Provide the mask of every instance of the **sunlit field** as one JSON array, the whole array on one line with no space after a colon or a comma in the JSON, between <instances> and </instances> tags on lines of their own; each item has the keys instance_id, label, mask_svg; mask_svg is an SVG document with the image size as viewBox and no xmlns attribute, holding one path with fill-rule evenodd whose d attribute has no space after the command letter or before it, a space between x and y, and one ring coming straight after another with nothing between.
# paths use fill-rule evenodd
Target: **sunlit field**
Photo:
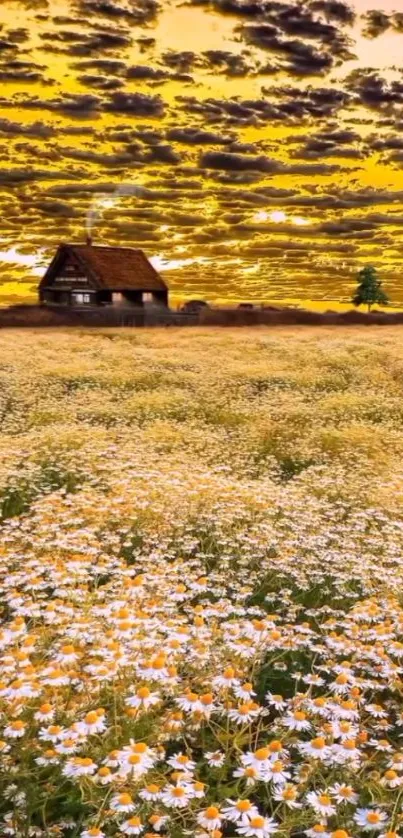
<instances>
[{"instance_id":1,"label":"sunlit field","mask_svg":"<svg viewBox=\"0 0 403 838\"><path fill-rule=\"evenodd\" d=\"M0 331L0 506L2 517L0 562L0 836L90 838L134 835L200 838L241 837L347 838L364 835L390 838L403 833L403 335L402 327L301 328Z\"/></svg>"}]
</instances>

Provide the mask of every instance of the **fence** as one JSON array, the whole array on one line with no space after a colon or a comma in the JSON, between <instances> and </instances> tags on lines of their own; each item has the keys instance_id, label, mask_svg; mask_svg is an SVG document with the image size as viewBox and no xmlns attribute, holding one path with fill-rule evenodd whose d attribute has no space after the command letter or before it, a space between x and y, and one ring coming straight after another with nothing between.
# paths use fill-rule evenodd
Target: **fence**
<instances>
[{"instance_id":1,"label":"fence","mask_svg":"<svg viewBox=\"0 0 403 838\"><path fill-rule=\"evenodd\" d=\"M159 310L154 311L128 308L104 309L91 310L63 309L58 307L25 305L0 309L0 328L15 327L45 327L68 326L103 327L130 327L179 326L196 325L198 321L198 315Z\"/></svg>"}]
</instances>

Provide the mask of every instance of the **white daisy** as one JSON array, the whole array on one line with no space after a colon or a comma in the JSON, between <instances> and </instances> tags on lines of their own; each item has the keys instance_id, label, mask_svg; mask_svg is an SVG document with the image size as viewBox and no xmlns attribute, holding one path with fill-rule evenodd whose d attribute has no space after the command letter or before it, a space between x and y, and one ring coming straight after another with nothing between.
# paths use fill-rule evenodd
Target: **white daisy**
<instances>
[{"instance_id":1,"label":"white daisy","mask_svg":"<svg viewBox=\"0 0 403 838\"><path fill-rule=\"evenodd\" d=\"M273 706L277 710L281 711L287 706L287 702L282 695L278 694L274 694L269 691L266 695L266 700L270 706Z\"/></svg>"},{"instance_id":2,"label":"white daisy","mask_svg":"<svg viewBox=\"0 0 403 838\"><path fill-rule=\"evenodd\" d=\"M329 792L334 798L337 803L350 803L355 804L358 800L358 795L354 791L352 787L346 784L336 783L333 786L329 787Z\"/></svg>"},{"instance_id":3,"label":"white daisy","mask_svg":"<svg viewBox=\"0 0 403 838\"><path fill-rule=\"evenodd\" d=\"M163 790L161 796L162 801L168 808L183 808L188 805L188 803L192 796L190 788L187 784L179 785L180 784L175 785L169 784Z\"/></svg>"},{"instance_id":4,"label":"white daisy","mask_svg":"<svg viewBox=\"0 0 403 838\"><path fill-rule=\"evenodd\" d=\"M120 831L127 835L139 835L144 830L144 826L141 821L139 817L135 815L130 818L122 823L119 827Z\"/></svg>"},{"instance_id":5,"label":"white daisy","mask_svg":"<svg viewBox=\"0 0 403 838\"><path fill-rule=\"evenodd\" d=\"M272 818L271 818L258 815L251 817L249 824L238 826L236 831L240 835L246 836L246 838L267 838L275 832L277 831L278 825L276 821Z\"/></svg>"},{"instance_id":6,"label":"white daisy","mask_svg":"<svg viewBox=\"0 0 403 838\"><path fill-rule=\"evenodd\" d=\"M225 758L225 753L218 751L213 752L206 752L205 757L207 762L210 767L220 767L224 764Z\"/></svg>"},{"instance_id":7,"label":"white daisy","mask_svg":"<svg viewBox=\"0 0 403 838\"><path fill-rule=\"evenodd\" d=\"M140 790L138 794L143 800L152 801L156 801L160 799L161 795L161 791L159 786L155 784L148 784L145 788Z\"/></svg>"},{"instance_id":8,"label":"white daisy","mask_svg":"<svg viewBox=\"0 0 403 838\"><path fill-rule=\"evenodd\" d=\"M323 761L326 761L329 757L331 753L331 749L326 744L324 737L316 737L309 742L299 744L298 749L303 755Z\"/></svg>"},{"instance_id":9,"label":"white daisy","mask_svg":"<svg viewBox=\"0 0 403 838\"><path fill-rule=\"evenodd\" d=\"M298 791L297 787L290 784L288 784L282 788L278 787L277 786L274 790L273 796L276 801L282 802L290 808L301 808L302 804L298 801L297 803Z\"/></svg>"},{"instance_id":10,"label":"white daisy","mask_svg":"<svg viewBox=\"0 0 403 838\"><path fill-rule=\"evenodd\" d=\"M327 830L326 824L315 824L311 829L305 830L305 834L310 838L330 838L330 834Z\"/></svg>"},{"instance_id":11,"label":"white daisy","mask_svg":"<svg viewBox=\"0 0 403 838\"><path fill-rule=\"evenodd\" d=\"M211 805L205 809L200 812L197 816L197 823L209 831L218 830L221 828L222 819L221 813L219 808L213 805Z\"/></svg>"},{"instance_id":12,"label":"white daisy","mask_svg":"<svg viewBox=\"0 0 403 838\"><path fill-rule=\"evenodd\" d=\"M167 763L174 768L178 770L183 771L187 773L192 773L196 767L196 763L193 761L186 755L181 752L175 754L167 760Z\"/></svg>"},{"instance_id":13,"label":"white daisy","mask_svg":"<svg viewBox=\"0 0 403 838\"><path fill-rule=\"evenodd\" d=\"M388 817L386 813L379 809L358 808L354 816L354 820L357 825L366 831L375 830L381 830Z\"/></svg>"},{"instance_id":14,"label":"white daisy","mask_svg":"<svg viewBox=\"0 0 403 838\"><path fill-rule=\"evenodd\" d=\"M318 814L325 818L332 816L336 813L336 807L332 803L331 797L326 792L318 793L311 791L305 796L308 803L314 810Z\"/></svg>"},{"instance_id":15,"label":"white daisy","mask_svg":"<svg viewBox=\"0 0 403 838\"><path fill-rule=\"evenodd\" d=\"M230 805L223 808L222 813L225 818L241 825L248 825L251 818L259 816L258 808L247 799L240 799L234 802L231 798L226 800Z\"/></svg>"},{"instance_id":16,"label":"white daisy","mask_svg":"<svg viewBox=\"0 0 403 838\"><path fill-rule=\"evenodd\" d=\"M97 769L97 765L89 758L74 757L66 762L62 770L63 774L68 777L72 777L88 775L92 775Z\"/></svg>"},{"instance_id":17,"label":"white daisy","mask_svg":"<svg viewBox=\"0 0 403 838\"><path fill-rule=\"evenodd\" d=\"M302 731L306 731L310 730L312 726L308 720L305 712L297 710L292 713L287 714L279 720L280 723L291 730Z\"/></svg>"},{"instance_id":18,"label":"white daisy","mask_svg":"<svg viewBox=\"0 0 403 838\"><path fill-rule=\"evenodd\" d=\"M126 792L122 792L113 796L110 802L110 807L113 811L117 812L130 813L135 810L135 806L131 795Z\"/></svg>"},{"instance_id":19,"label":"white daisy","mask_svg":"<svg viewBox=\"0 0 403 838\"><path fill-rule=\"evenodd\" d=\"M155 692L151 692L148 687L143 686L138 688L135 694L126 698L125 703L129 706L137 709L141 708L146 710L151 707L157 704L161 701L160 695Z\"/></svg>"}]
</instances>

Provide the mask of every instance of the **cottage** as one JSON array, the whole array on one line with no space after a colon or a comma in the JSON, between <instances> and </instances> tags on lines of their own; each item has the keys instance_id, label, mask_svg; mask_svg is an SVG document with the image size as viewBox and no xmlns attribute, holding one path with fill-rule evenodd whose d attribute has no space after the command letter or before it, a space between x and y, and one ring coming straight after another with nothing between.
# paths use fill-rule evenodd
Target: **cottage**
<instances>
[{"instance_id":1,"label":"cottage","mask_svg":"<svg viewBox=\"0 0 403 838\"><path fill-rule=\"evenodd\" d=\"M147 258L142 250L123 247L94 246L89 238L85 245L61 244L39 285L39 300L42 305L76 307L113 306L136 306L155 305L166 308L168 304L168 288Z\"/></svg>"}]
</instances>

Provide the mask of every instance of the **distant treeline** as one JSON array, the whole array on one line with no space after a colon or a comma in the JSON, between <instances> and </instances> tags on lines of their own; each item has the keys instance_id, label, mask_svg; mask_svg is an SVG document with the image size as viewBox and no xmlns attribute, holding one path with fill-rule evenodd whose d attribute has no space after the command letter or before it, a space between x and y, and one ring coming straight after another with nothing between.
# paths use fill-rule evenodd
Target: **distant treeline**
<instances>
[{"instance_id":1,"label":"distant treeline","mask_svg":"<svg viewBox=\"0 0 403 838\"><path fill-rule=\"evenodd\" d=\"M0 309L0 328L19 327L28 327L32 328L82 326L86 327L129 326L213 326L292 325L344 325L348 324L379 325L403 324L403 312L382 312L378 311L367 313L352 310L345 312L316 312L302 309L288 308L255 309L205 308L197 314L190 314L171 311L156 313L130 309L93 309L79 310L68 308L53 309L41 306L25 305L18 305Z\"/></svg>"},{"instance_id":2,"label":"distant treeline","mask_svg":"<svg viewBox=\"0 0 403 838\"><path fill-rule=\"evenodd\" d=\"M392 324L403 323L403 312L382 312L378 311L367 313L352 310L345 312L317 312L304 309L284 308L276 310L266 310L256 309L252 310L228 309L217 309L202 310L199 319L199 323L205 325L228 326L239 326L259 324L276 325L290 325L297 324L316 325L371 324Z\"/></svg>"}]
</instances>

